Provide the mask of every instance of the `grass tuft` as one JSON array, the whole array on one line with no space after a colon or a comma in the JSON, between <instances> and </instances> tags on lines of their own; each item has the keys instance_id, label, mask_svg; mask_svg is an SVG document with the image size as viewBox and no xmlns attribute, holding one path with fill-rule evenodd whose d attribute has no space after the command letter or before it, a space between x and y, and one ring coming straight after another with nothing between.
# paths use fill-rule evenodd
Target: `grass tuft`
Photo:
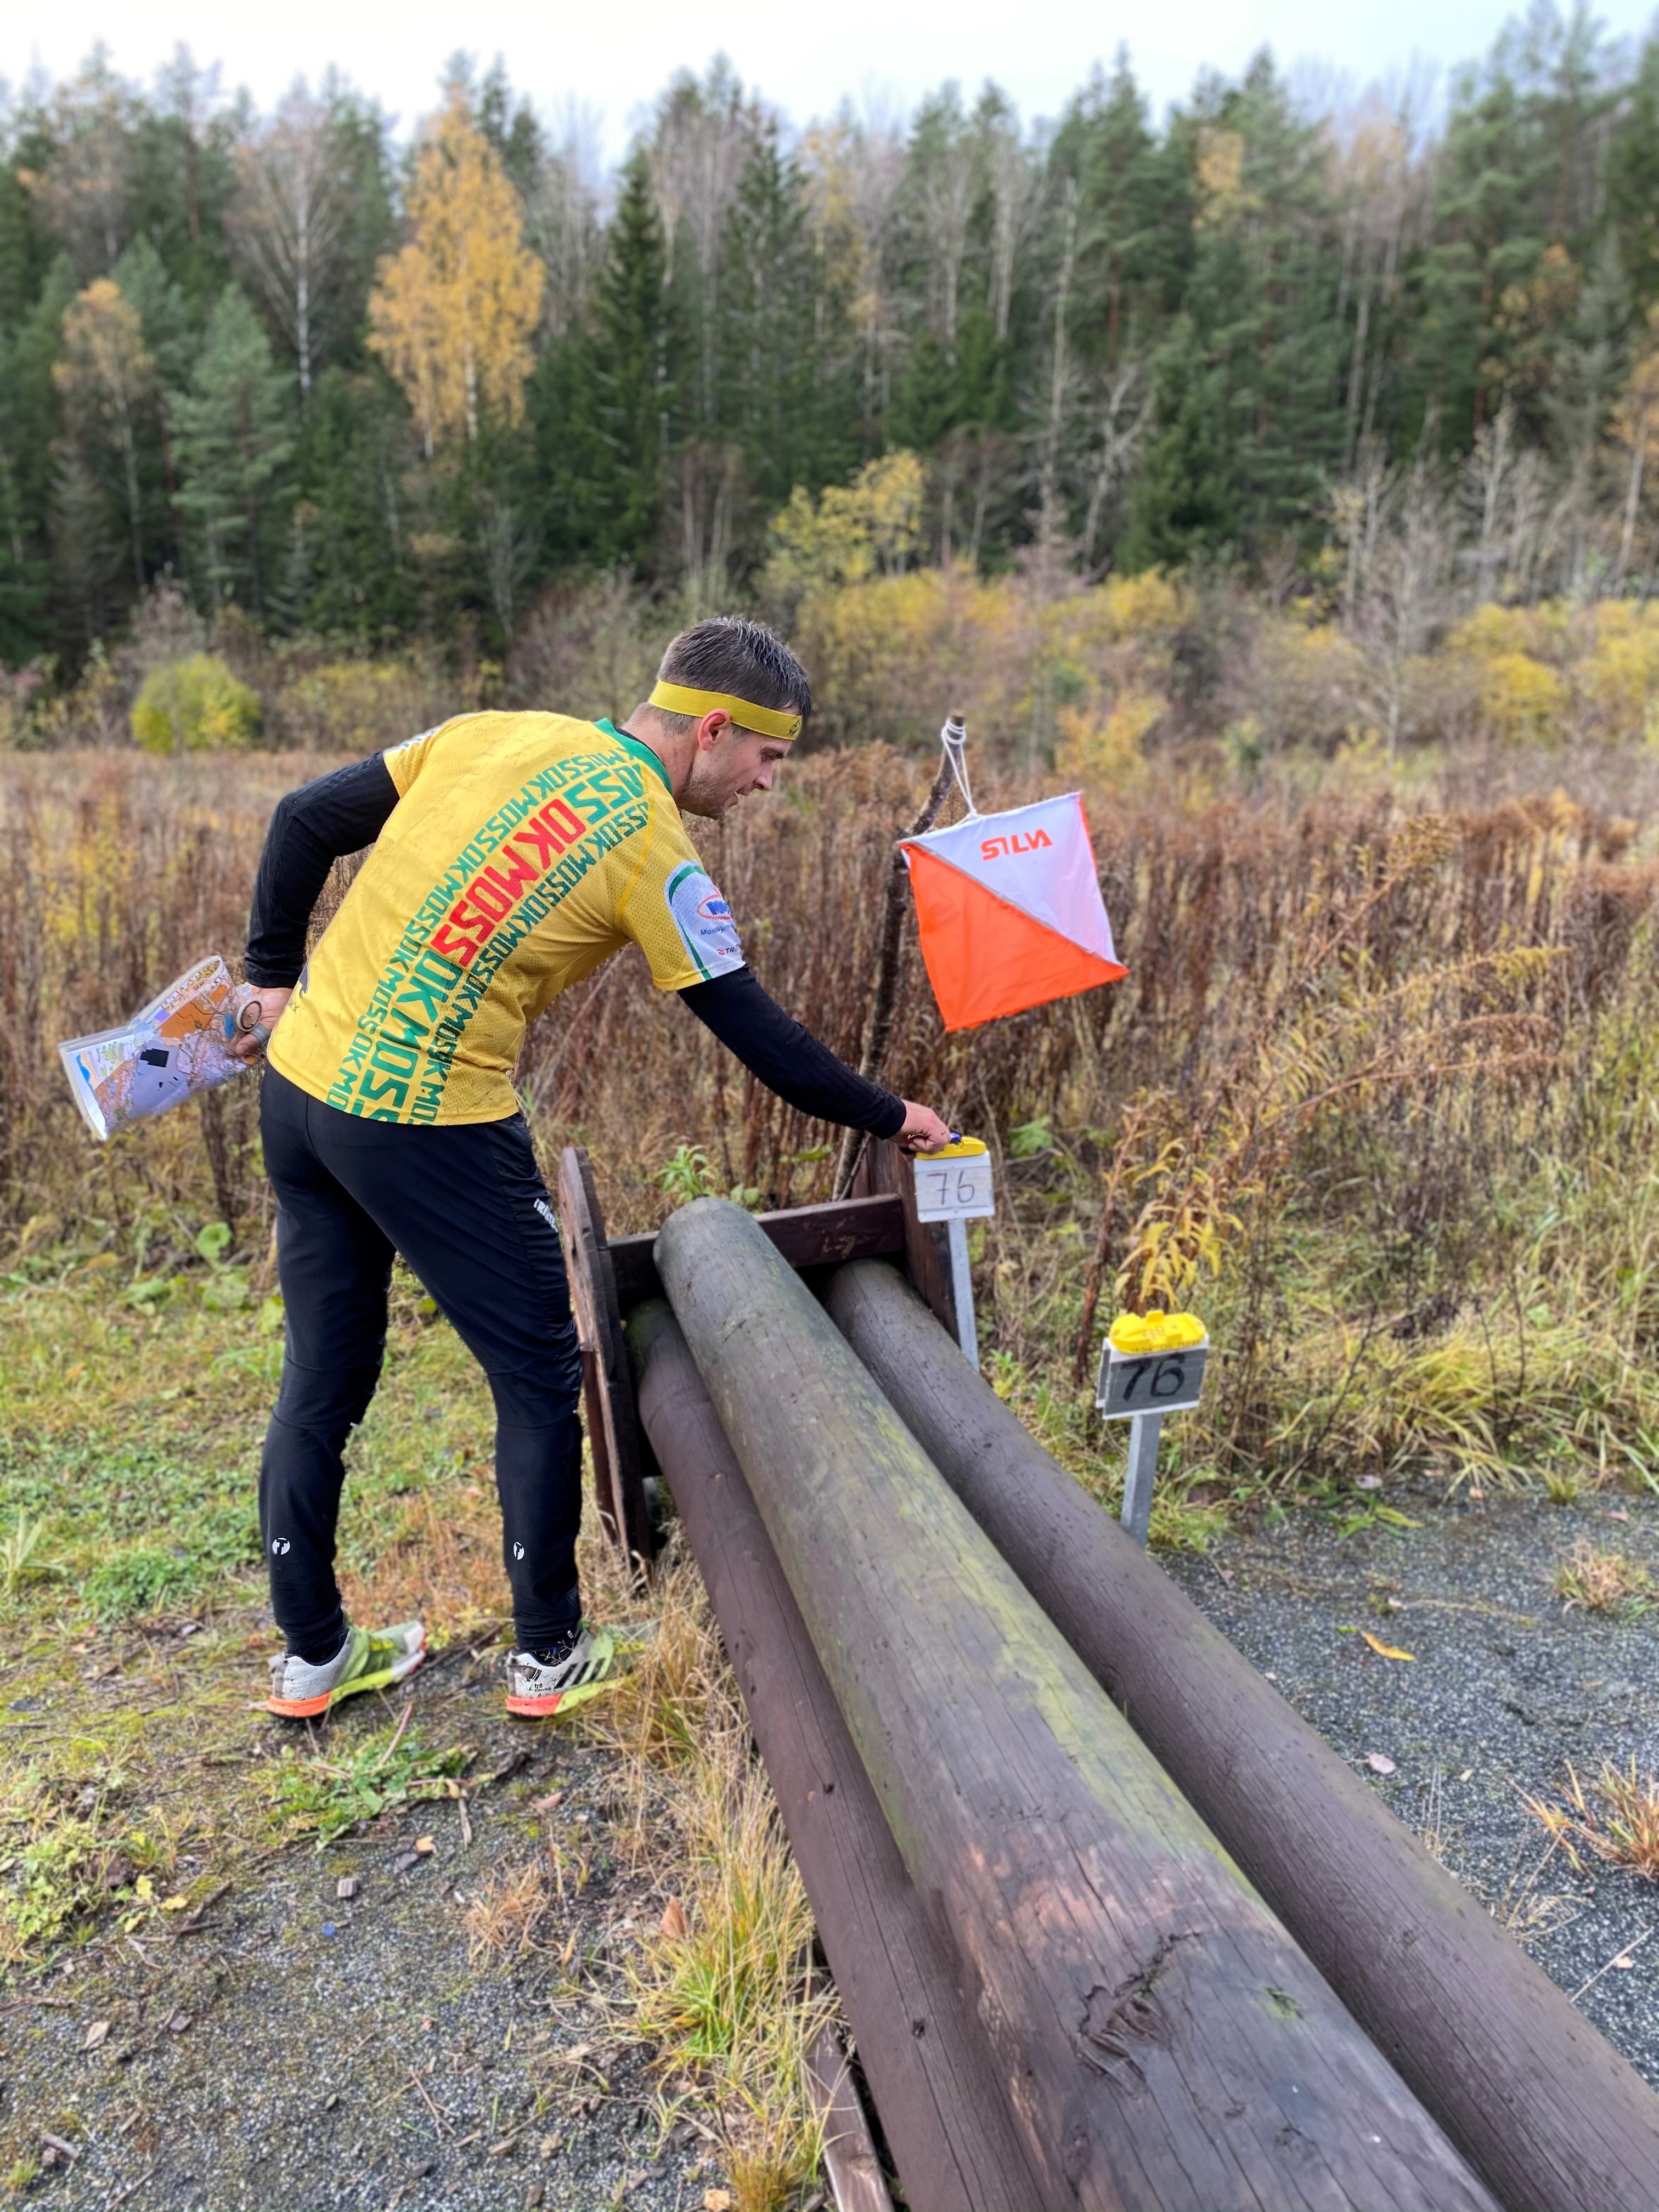
<instances>
[{"instance_id":1,"label":"grass tuft","mask_svg":"<svg viewBox=\"0 0 1659 2212\"><path fill-rule=\"evenodd\" d=\"M1553 1584L1565 1612L1578 1609L1609 1613L1632 1613L1645 1610L1654 1595L1654 1581L1649 1569L1623 1553L1600 1548L1581 1535L1567 1559L1557 1563Z\"/></svg>"},{"instance_id":2,"label":"grass tuft","mask_svg":"<svg viewBox=\"0 0 1659 2212\"><path fill-rule=\"evenodd\" d=\"M1659 1782L1652 1774L1639 1776L1634 1758L1626 1769L1605 1761L1598 1776L1586 1785L1569 1763L1566 1782L1558 1803L1528 1795L1522 1800L1539 1826L1562 1847L1576 1868L1583 1869L1584 1851L1606 1863L1634 1872L1648 1881L1659 1881Z\"/></svg>"}]
</instances>

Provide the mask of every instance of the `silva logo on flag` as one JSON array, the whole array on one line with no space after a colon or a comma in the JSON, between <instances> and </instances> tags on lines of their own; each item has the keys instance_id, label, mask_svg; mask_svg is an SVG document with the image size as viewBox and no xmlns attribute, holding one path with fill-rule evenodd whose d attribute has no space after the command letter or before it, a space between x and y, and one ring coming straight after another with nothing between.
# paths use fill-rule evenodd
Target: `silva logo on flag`
<instances>
[{"instance_id":1,"label":"silva logo on flag","mask_svg":"<svg viewBox=\"0 0 1659 2212\"><path fill-rule=\"evenodd\" d=\"M702 980L736 971L744 965L744 956L730 906L704 871L689 862L672 874L665 888L666 901L682 943Z\"/></svg>"},{"instance_id":2,"label":"silva logo on flag","mask_svg":"<svg viewBox=\"0 0 1659 2212\"><path fill-rule=\"evenodd\" d=\"M1008 836L1000 836L981 841L980 855L986 862L1004 855L1016 855L1052 847L1052 841L1047 830L1040 829L1031 835L1025 836L1017 832Z\"/></svg>"}]
</instances>

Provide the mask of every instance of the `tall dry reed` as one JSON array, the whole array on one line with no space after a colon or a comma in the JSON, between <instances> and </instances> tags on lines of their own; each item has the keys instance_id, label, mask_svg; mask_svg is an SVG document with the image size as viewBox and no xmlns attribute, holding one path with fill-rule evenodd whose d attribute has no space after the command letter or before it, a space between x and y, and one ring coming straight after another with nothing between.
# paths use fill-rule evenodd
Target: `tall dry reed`
<instances>
[{"instance_id":1,"label":"tall dry reed","mask_svg":"<svg viewBox=\"0 0 1659 2212\"><path fill-rule=\"evenodd\" d=\"M961 1036L942 1031L909 933L887 1076L1003 1149L1007 1205L987 1249L982 1303L1002 1349L1027 1369L1059 1368L1119 1291L1144 1304L1186 1292L1196 1267L1222 1267L1207 1297L1232 1336L1205 1444L1222 1467L1301 1465L1338 1449L1386 1457L1401 1444L1376 1395L1352 1389L1352 1344L1443 1352L1448 1330L1521 1340L1490 1369L1477 1420L1443 1373L1413 1387L1450 1395L1445 1431L1501 1451L1492 1405L1551 1364L1526 1348L1540 1266L1573 1278L1580 1303L1618 1292L1639 1335L1659 1320L1644 1257L1628 1253L1643 1208L1615 1205L1620 1174L1645 1176L1659 983L1650 921L1655 878L1629 821L1554 795L1437 810L1384 782L1361 792L1164 800L1092 793L1090 811L1108 903L1131 975L1126 982ZM222 1211L251 1242L267 1233L251 1080L104 1148L91 1144L74 1115L53 1051L58 1037L115 1018L204 951L237 951L264 820L279 792L318 766L313 757L167 762L96 753L7 760L0 836L0 1224L9 1238L109 1240L169 1209L185 1229ZM519 1079L544 1157L572 1138L589 1146L612 1230L648 1228L690 1187L740 1190L770 1206L826 1196L834 1170L831 1139L755 1083L628 952L562 999L527 1040ZM778 794L696 834L738 917L752 966L781 1002L844 1056L858 1054L893 831L917 805L928 767L879 746L793 763ZM1317 1371L1290 1382L1279 1349L1288 1334L1322 1343ZM1030 784L985 778L981 806L1031 796Z\"/></svg>"}]
</instances>

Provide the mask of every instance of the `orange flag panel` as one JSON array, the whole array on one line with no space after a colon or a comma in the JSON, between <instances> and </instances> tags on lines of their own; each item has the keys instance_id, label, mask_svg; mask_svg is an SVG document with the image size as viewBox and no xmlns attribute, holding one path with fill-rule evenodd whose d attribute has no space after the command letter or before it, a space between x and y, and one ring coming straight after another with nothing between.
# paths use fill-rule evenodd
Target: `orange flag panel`
<instances>
[{"instance_id":1,"label":"orange flag panel","mask_svg":"<svg viewBox=\"0 0 1659 2212\"><path fill-rule=\"evenodd\" d=\"M907 848L922 949L928 975L946 1030L966 1029L1118 980L1127 975L1127 968L1100 957L1035 920L915 842Z\"/></svg>"}]
</instances>

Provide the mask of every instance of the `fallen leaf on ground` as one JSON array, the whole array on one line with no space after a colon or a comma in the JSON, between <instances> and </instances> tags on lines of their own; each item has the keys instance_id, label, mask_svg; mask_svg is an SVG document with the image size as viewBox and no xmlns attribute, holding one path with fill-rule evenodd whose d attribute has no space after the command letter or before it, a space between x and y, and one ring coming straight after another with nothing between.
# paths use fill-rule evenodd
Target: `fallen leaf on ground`
<instances>
[{"instance_id":1,"label":"fallen leaf on ground","mask_svg":"<svg viewBox=\"0 0 1659 2212\"><path fill-rule=\"evenodd\" d=\"M104 2042L109 2033L111 2023L106 2020L93 2021L87 2030L82 2047L83 2051L89 2051L95 2050Z\"/></svg>"},{"instance_id":2,"label":"fallen leaf on ground","mask_svg":"<svg viewBox=\"0 0 1659 2212\"><path fill-rule=\"evenodd\" d=\"M1382 1776L1392 1775L1396 1770L1396 1763L1388 1755L1378 1753L1373 1753L1366 1755L1364 1763L1375 1772Z\"/></svg>"},{"instance_id":3,"label":"fallen leaf on ground","mask_svg":"<svg viewBox=\"0 0 1659 2212\"><path fill-rule=\"evenodd\" d=\"M677 1940L684 1937L687 1931L686 1917L678 1898L671 1897L661 1915L660 1931L664 1936Z\"/></svg>"},{"instance_id":4,"label":"fallen leaf on ground","mask_svg":"<svg viewBox=\"0 0 1659 2212\"><path fill-rule=\"evenodd\" d=\"M1368 1631L1361 1631L1364 1640L1377 1655L1389 1660L1415 1662L1415 1655L1385 1644Z\"/></svg>"},{"instance_id":5,"label":"fallen leaf on ground","mask_svg":"<svg viewBox=\"0 0 1659 2212\"><path fill-rule=\"evenodd\" d=\"M423 1856L432 1854L434 1849L434 1838L429 1835L417 1838L414 1845L414 1850L417 1855Z\"/></svg>"},{"instance_id":6,"label":"fallen leaf on ground","mask_svg":"<svg viewBox=\"0 0 1659 2212\"><path fill-rule=\"evenodd\" d=\"M1632 1970L1637 1963L1632 1957L1626 1955L1617 1958L1612 1962L1614 1969L1623 1971Z\"/></svg>"},{"instance_id":7,"label":"fallen leaf on ground","mask_svg":"<svg viewBox=\"0 0 1659 2212\"><path fill-rule=\"evenodd\" d=\"M556 1809L562 1802L564 1793L562 1788L532 1800L531 1810L538 1815L544 1815Z\"/></svg>"},{"instance_id":8,"label":"fallen leaf on ground","mask_svg":"<svg viewBox=\"0 0 1659 2212\"><path fill-rule=\"evenodd\" d=\"M174 1912L186 1910L190 1901L187 1897L182 1894L176 1893L162 1900L161 1908L163 1911Z\"/></svg>"},{"instance_id":9,"label":"fallen leaf on ground","mask_svg":"<svg viewBox=\"0 0 1659 2212\"><path fill-rule=\"evenodd\" d=\"M730 2192L723 2189L711 2188L704 2192L702 2199L703 2212L732 2212L733 2199Z\"/></svg>"}]
</instances>

